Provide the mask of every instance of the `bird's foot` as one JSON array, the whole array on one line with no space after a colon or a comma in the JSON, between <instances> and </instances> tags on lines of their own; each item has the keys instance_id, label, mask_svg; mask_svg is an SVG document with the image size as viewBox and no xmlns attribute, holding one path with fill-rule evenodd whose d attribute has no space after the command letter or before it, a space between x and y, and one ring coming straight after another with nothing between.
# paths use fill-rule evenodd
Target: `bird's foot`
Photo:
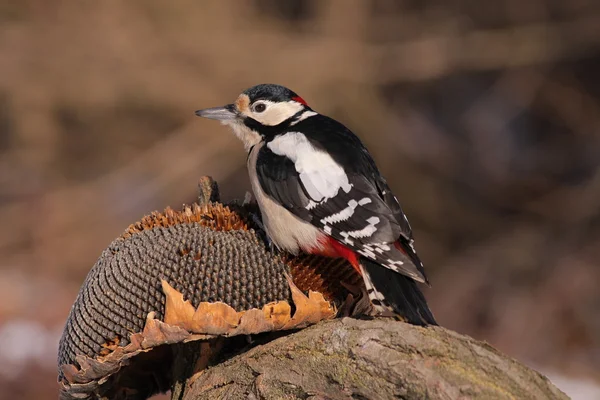
<instances>
[{"instance_id":1,"label":"bird's foot","mask_svg":"<svg viewBox=\"0 0 600 400\"><path fill-rule=\"evenodd\" d=\"M341 305L338 312L338 316L342 317L369 318L373 313L373 307L370 301L366 288L362 285L352 285L345 282L340 282L343 287L349 292L345 300Z\"/></svg>"}]
</instances>

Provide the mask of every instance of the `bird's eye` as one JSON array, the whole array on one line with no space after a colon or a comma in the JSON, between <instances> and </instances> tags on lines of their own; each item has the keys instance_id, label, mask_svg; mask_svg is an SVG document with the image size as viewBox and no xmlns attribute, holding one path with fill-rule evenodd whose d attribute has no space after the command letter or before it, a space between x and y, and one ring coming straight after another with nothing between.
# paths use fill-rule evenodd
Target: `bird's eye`
<instances>
[{"instance_id":1,"label":"bird's eye","mask_svg":"<svg viewBox=\"0 0 600 400\"><path fill-rule=\"evenodd\" d=\"M261 113L265 111L266 107L267 106L263 103L258 103L253 107L253 111L257 113Z\"/></svg>"}]
</instances>

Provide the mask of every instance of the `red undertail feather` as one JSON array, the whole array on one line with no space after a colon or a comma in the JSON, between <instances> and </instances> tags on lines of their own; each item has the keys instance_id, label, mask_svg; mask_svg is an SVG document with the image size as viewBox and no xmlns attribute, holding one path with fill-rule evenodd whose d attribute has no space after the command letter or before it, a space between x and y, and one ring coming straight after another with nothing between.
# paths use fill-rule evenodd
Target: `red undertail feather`
<instances>
[{"instance_id":1,"label":"red undertail feather","mask_svg":"<svg viewBox=\"0 0 600 400\"><path fill-rule=\"evenodd\" d=\"M355 251L327 235L323 234L318 240L318 244L313 248L303 250L309 253L334 258L343 258L349 261L363 278L370 301L379 315L389 315L389 313L400 316L410 323L420 325L438 325L428 306L425 298L413 279L385 267L372 260L358 255ZM401 243L396 242L395 246L404 253L409 254Z\"/></svg>"},{"instance_id":2,"label":"red undertail feather","mask_svg":"<svg viewBox=\"0 0 600 400\"><path fill-rule=\"evenodd\" d=\"M319 240L320 248L310 249L309 253L334 258L344 258L349 262L358 273L362 275L357 253L353 250L342 244L336 240L328 236L324 235Z\"/></svg>"}]
</instances>

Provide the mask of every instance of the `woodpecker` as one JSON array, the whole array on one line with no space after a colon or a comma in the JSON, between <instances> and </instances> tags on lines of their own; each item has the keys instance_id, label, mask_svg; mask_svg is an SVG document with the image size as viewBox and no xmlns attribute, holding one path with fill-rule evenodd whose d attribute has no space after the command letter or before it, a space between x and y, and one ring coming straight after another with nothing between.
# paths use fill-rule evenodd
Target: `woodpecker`
<instances>
[{"instance_id":1,"label":"woodpecker","mask_svg":"<svg viewBox=\"0 0 600 400\"><path fill-rule=\"evenodd\" d=\"M230 127L248 152L247 164L251 186L260 209L264 227L270 239L279 249L295 254L300 252L347 259L363 277L369 298L378 315L399 315L408 322L419 325L437 325L417 282L428 283L422 263L416 253L411 227L397 199L380 173L371 155L358 137L341 123L313 110L305 100L289 89L276 84L261 84L243 91L233 104L195 111L197 116L217 120Z\"/></svg>"}]
</instances>

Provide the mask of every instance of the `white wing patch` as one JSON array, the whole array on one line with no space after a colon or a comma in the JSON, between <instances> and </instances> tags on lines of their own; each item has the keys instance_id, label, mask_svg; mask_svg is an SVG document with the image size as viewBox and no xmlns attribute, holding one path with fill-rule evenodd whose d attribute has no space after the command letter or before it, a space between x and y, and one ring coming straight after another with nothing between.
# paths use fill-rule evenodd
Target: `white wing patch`
<instances>
[{"instance_id":1,"label":"white wing patch","mask_svg":"<svg viewBox=\"0 0 600 400\"><path fill-rule=\"evenodd\" d=\"M375 247L375 249L374 250L380 254L384 254L383 253L391 250L391 249L388 244L382 243L379 243L371 245Z\"/></svg>"},{"instance_id":2,"label":"white wing patch","mask_svg":"<svg viewBox=\"0 0 600 400\"><path fill-rule=\"evenodd\" d=\"M354 214L355 209L359 203L353 199L348 202L348 206L341 211L320 220L323 225L331 224L347 220Z\"/></svg>"},{"instance_id":3,"label":"white wing patch","mask_svg":"<svg viewBox=\"0 0 600 400\"><path fill-rule=\"evenodd\" d=\"M368 258L372 259L376 259L376 255L373 251L366 249L361 249L363 250L358 250L358 253Z\"/></svg>"},{"instance_id":4,"label":"white wing patch","mask_svg":"<svg viewBox=\"0 0 600 400\"><path fill-rule=\"evenodd\" d=\"M316 206L317 208L318 203L315 202L311 200L309 200L309 203L304 207L308 210L311 210L315 208Z\"/></svg>"},{"instance_id":5,"label":"white wing patch","mask_svg":"<svg viewBox=\"0 0 600 400\"><path fill-rule=\"evenodd\" d=\"M387 263L388 261L389 265L396 266L400 266L404 264L404 262L402 261L396 261L391 259L387 259Z\"/></svg>"},{"instance_id":6,"label":"white wing patch","mask_svg":"<svg viewBox=\"0 0 600 400\"><path fill-rule=\"evenodd\" d=\"M352 186L343 168L337 163L333 159L330 155L325 152L315 148L308 140L305 135L299 132L290 132L277 136L267 144L268 148L276 154L282 156L289 158L295 164L295 168L303 185L311 199L315 202L319 202L324 201L335 196L341 188L346 193L350 191Z\"/></svg>"},{"instance_id":7,"label":"white wing patch","mask_svg":"<svg viewBox=\"0 0 600 400\"><path fill-rule=\"evenodd\" d=\"M354 241L353 240L349 238L349 236L348 232L341 231L340 234L344 239L344 243L348 244L348 245L352 246L354 245Z\"/></svg>"},{"instance_id":8,"label":"white wing patch","mask_svg":"<svg viewBox=\"0 0 600 400\"><path fill-rule=\"evenodd\" d=\"M347 232L348 236L355 238L363 238L372 236L378 229L374 226L380 222L380 218L376 216L372 216L366 220L368 225L362 229L353 231Z\"/></svg>"}]
</instances>

